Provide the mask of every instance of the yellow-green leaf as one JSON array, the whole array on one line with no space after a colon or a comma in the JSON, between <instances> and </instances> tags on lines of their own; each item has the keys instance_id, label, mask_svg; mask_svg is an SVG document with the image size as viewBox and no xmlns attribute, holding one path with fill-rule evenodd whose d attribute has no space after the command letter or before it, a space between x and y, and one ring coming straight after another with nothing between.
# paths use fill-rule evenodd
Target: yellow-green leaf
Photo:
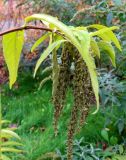
<instances>
[{"instance_id":1,"label":"yellow-green leaf","mask_svg":"<svg viewBox=\"0 0 126 160\"><path fill-rule=\"evenodd\" d=\"M52 36L53 41L51 42L57 41L65 39L59 35L55 34L56 35ZM57 47L55 49L56 51L60 48L61 44L57 45Z\"/></svg>"},{"instance_id":2,"label":"yellow-green leaf","mask_svg":"<svg viewBox=\"0 0 126 160\"><path fill-rule=\"evenodd\" d=\"M10 130L4 129L2 129L1 132L2 135L5 135L16 138L20 140L20 137L14 132Z\"/></svg>"},{"instance_id":3,"label":"yellow-green leaf","mask_svg":"<svg viewBox=\"0 0 126 160\"><path fill-rule=\"evenodd\" d=\"M22 153L23 151L18 149L6 147L2 147L1 150L1 152L11 152L18 153Z\"/></svg>"},{"instance_id":4,"label":"yellow-green leaf","mask_svg":"<svg viewBox=\"0 0 126 160\"><path fill-rule=\"evenodd\" d=\"M88 28L95 28L99 30L100 31L97 31L93 33L92 34L100 36L104 41L112 41L115 45L120 51L122 50L121 47L120 43L119 42L119 41L116 36L113 32L112 30L119 29L119 27L115 26L111 27L107 27L103 25L96 24L88 26Z\"/></svg>"},{"instance_id":5,"label":"yellow-green leaf","mask_svg":"<svg viewBox=\"0 0 126 160\"><path fill-rule=\"evenodd\" d=\"M24 42L24 31L17 31L15 32L9 33L3 36L3 42L2 40L3 45L3 49L5 61L7 65L9 72L10 87L10 89L15 82L17 77L17 75L18 67L21 53Z\"/></svg>"},{"instance_id":6,"label":"yellow-green leaf","mask_svg":"<svg viewBox=\"0 0 126 160\"><path fill-rule=\"evenodd\" d=\"M81 48L80 52L87 66L89 71L92 84L93 89L95 96L97 104L97 109L94 113L94 114L98 111L99 107L99 88L97 74L95 63L93 57L91 56L89 51L90 47L90 36L88 32L86 31L77 31L78 37L79 41L80 39Z\"/></svg>"},{"instance_id":7,"label":"yellow-green leaf","mask_svg":"<svg viewBox=\"0 0 126 160\"><path fill-rule=\"evenodd\" d=\"M2 142L2 146L22 146L22 144L18 142L12 141L5 141L7 142Z\"/></svg>"},{"instance_id":8,"label":"yellow-green leaf","mask_svg":"<svg viewBox=\"0 0 126 160\"><path fill-rule=\"evenodd\" d=\"M9 157L2 154L1 158L2 156L2 160L11 160Z\"/></svg>"},{"instance_id":9,"label":"yellow-green leaf","mask_svg":"<svg viewBox=\"0 0 126 160\"><path fill-rule=\"evenodd\" d=\"M61 22L56 18L46 14L33 14L32 16L26 17L25 21L25 25L29 22L35 20L40 20L44 21L43 20L49 23L50 24L54 25L55 26L57 30L60 30L63 34L64 32L65 37L69 40L70 40L72 44L76 46L78 48L80 47L78 42L73 33L71 29L63 23Z\"/></svg>"},{"instance_id":10,"label":"yellow-green leaf","mask_svg":"<svg viewBox=\"0 0 126 160\"><path fill-rule=\"evenodd\" d=\"M91 36L103 35L102 34L111 33L112 32L112 30L118 29L118 27L117 26L112 26L112 27L105 27L99 30L94 32L92 32L90 33ZM110 36L108 38L110 38ZM111 31L111 32L110 32Z\"/></svg>"},{"instance_id":11,"label":"yellow-green leaf","mask_svg":"<svg viewBox=\"0 0 126 160\"><path fill-rule=\"evenodd\" d=\"M108 53L109 56L114 67L116 67L115 58L115 52L113 46L111 44L104 41L102 41L98 42L98 44L99 48L107 53Z\"/></svg>"},{"instance_id":12,"label":"yellow-green leaf","mask_svg":"<svg viewBox=\"0 0 126 160\"><path fill-rule=\"evenodd\" d=\"M75 28L78 30L83 30L87 31L87 27L80 26Z\"/></svg>"},{"instance_id":13,"label":"yellow-green leaf","mask_svg":"<svg viewBox=\"0 0 126 160\"><path fill-rule=\"evenodd\" d=\"M91 48L91 49L95 55L99 57L100 59L100 52L99 47L97 43L94 39L95 38L91 38L91 44L90 42Z\"/></svg>"},{"instance_id":14,"label":"yellow-green leaf","mask_svg":"<svg viewBox=\"0 0 126 160\"><path fill-rule=\"evenodd\" d=\"M54 42L47 47L46 49L41 55L38 61L37 62L34 73L34 77L35 76L37 71L41 64L53 50L55 48L57 48L55 47L62 43L66 41L67 40L60 40L55 42Z\"/></svg>"},{"instance_id":15,"label":"yellow-green leaf","mask_svg":"<svg viewBox=\"0 0 126 160\"><path fill-rule=\"evenodd\" d=\"M37 40L34 44L31 49L31 52L33 52L33 50L37 47L45 40L49 37L50 33L48 33L44 35Z\"/></svg>"},{"instance_id":16,"label":"yellow-green leaf","mask_svg":"<svg viewBox=\"0 0 126 160\"><path fill-rule=\"evenodd\" d=\"M47 81L52 80L52 77L50 76L46 77L40 82L40 84L38 90L40 90Z\"/></svg>"},{"instance_id":17,"label":"yellow-green leaf","mask_svg":"<svg viewBox=\"0 0 126 160\"><path fill-rule=\"evenodd\" d=\"M1 124L9 123L11 122L7 120L3 120L2 119Z\"/></svg>"},{"instance_id":18,"label":"yellow-green leaf","mask_svg":"<svg viewBox=\"0 0 126 160\"><path fill-rule=\"evenodd\" d=\"M52 72L52 66L48 66L50 67L45 67L47 68L43 69L41 74L43 74L41 75L45 74L49 72Z\"/></svg>"}]
</instances>

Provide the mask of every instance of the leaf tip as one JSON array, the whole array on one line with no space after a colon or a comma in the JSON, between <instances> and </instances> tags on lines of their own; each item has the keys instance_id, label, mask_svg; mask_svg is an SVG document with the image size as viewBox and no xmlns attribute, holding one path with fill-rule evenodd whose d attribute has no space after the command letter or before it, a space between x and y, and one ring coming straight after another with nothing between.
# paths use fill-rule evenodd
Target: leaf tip
<instances>
[{"instance_id":1,"label":"leaf tip","mask_svg":"<svg viewBox=\"0 0 126 160\"><path fill-rule=\"evenodd\" d=\"M31 52L33 52L33 50L35 49L31 48Z\"/></svg>"},{"instance_id":2,"label":"leaf tip","mask_svg":"<svg viewBox=\"0 0 126 160\"><path fill-rule=\"evenodd\" d=\"M35 69L33 76L34 79L36 75L36 71Z\"/></svg>"},{"instance_id":3,"label":"leaf tip","mask_svg":"<svg viewBox=\"0 0 126 160\"><path fill-rule=\"evenodd\" d=\"M12 81L10 78L9 87L11 90L13 86L13 85L15 82L16 81Z\"/></svg>"},{"instance_id":4,"label":"leaf tip","mask_svg":"<svg viewBox=\"0 0 126 160\"><path fill-rule=\"evenodd\" d=\"M97 108L92 114L94 115L95 114L99 111L99 108Z\"/></svg>"},{"instance_id":5,"label":"leaf tip","mask_svg":"<svg viewBox=\"0 0 126 160\"><path fill-rule=\"evenodd\" d=\"M113 66L116 68L116 62Z\"/></svg>"},{"instance_id":6,"label":"leaf tip","mask_svg":"<svg viewBox=\"0 0 126 160\"><path fill-rule=\"evenodd\" d=\"M12 89L12 84L9 84L9 88Z\"/></svg>"},{"instance_id":7,"label":"leaf tip","mask_svg":"<svg viewBox=\"0 0 126 160\"><path fill-rule=\"evenodd\" d=\"M97 101L97 106L96 110L92 113L93 115L97 113L99 110L99 101Z\"/></svg>"}]
</instances>

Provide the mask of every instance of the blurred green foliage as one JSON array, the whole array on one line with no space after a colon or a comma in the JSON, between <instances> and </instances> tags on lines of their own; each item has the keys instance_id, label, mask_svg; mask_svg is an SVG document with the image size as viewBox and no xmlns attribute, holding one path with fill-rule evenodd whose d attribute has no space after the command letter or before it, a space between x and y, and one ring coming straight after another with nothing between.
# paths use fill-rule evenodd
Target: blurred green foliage
<instances>
[{"instance_id":1,"label":"blurred green foliage","mask_svg":"<svg viewBox=\"0 0 126 160\"><path fill-rule=\"evenodd\" d=\"M66 24L68 24L73 15L75 14L77 10L76 7L78 2L76 0L74 1L68 2L64 0L36 0L38 1L34 0L28 0L24 1L25 2L19 4L18 7L21 7L19 6L24 5L28 7L31 3L33 7L33 9L32 7L33 12L37 12L42 13L50 14L50 15L58 17L59 19L60 20ZM29 11L32 8L28 8Z\"/></svg>"}]
</instances>

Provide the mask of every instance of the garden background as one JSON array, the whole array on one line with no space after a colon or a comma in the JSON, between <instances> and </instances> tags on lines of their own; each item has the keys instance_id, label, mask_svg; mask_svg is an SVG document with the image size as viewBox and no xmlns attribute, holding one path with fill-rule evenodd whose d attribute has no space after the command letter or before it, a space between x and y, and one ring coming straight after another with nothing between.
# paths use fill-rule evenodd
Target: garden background
<instances>
[{"instance_id":1,"label":"garden background","mask_svg":"<svg viewBox=\"0 0 126 160\"><path fill-rule=\"evenodd\" d=\"M100 24L108 26L118 26L121 28L115 32L122 46L122 53L116 48L116 69L112 66L109 59L105 53L103 52L100 60L96 59L99 78L100 94L100 109L98 113L94 115L92 113L95 106L92 107L88 116L85 124L82 129L76 136L74 142L74 154L73 159L84 160L126 160L126 0L87 0L27 0L22 0L18 1L14 0L6 0L4 1L0 0L0 32L23 25L24 18L35 13L45 13L57 17L67 25L80 26L85 26L91 24ZM26 160L61 159L66 159L66 145L67 129L66 125L69 121L70 109L73 102L71 91L68 91L67 96L67 102L59 123L59 132L56 138L54 135L53 122L53 106L51 100L51 96L52 84L51 80L47 81L42 87L40 82L50 73L44 73L42 72L44 68L50 65L51 61L51 57L49 57L45 60L35 78L33 78L33 73L36 62L42 52L47 46L47 42L45 42L31 53L30 49L34 43L44 32L41 31L29 30L25 36L25 45L24 45L20 61L19 74L18 79L11 90L9 89L8 80L8 72L7 67L4 61L2 45L1 41L0 46L0 82L2 97L2 113L3 119L6 119L10 121L9 127L16 127L17 128L15 132L20 136L23 146L19 147L25 152L19 153L7 153L7 155L11 156L13 160ZM34 26L42 25L40 21L35 21Z\"/></svg>"}]
</instances>

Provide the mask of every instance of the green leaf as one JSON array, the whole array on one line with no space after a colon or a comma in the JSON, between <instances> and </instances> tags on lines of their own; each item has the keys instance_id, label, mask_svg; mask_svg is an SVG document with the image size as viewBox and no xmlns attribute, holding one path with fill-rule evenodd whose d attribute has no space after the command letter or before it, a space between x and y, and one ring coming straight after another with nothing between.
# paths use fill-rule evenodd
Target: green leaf
<instances>
[{"instance_id":1,"label":"green leaf","mask_svg":"<svg viewBox=\"0 0 126 160\"><path fill-rule=\"evenodd\" d=\"M126 155L119 155L117 154L114 156L115 160L126 160Z\"/></svg>"},{"instance_id":2,"label":"green leaf","mask_svg":"<svg viewBox=\"0 0 126 160\"><path fill-rule=\"evenodd\" d=\"M15 82L17 77L17 74L19 63L21 53L24 42L24 31L17 31L15 32L9 33L3 36L3 42L2 40L3 45L3 49L5 61L7 65L9 71L10 87L10 89Z\"/></svg>"},{"instance_id":3,"label":"green leaf","mask_svg":"<svg viewBox=\"0 0 126 160\"><path fill-rule=\"evenodd\" d=\"M119 153L122 154L123 154L124 150L125 151L123 147L123 145L119 145Z\"/></svg>"},{"instance_id":4,"label":"green leaf","mask_svg":"<svg viewBox=\"0 0 126 160\"><path fill-rule=\"evenodd\" d=\"M96 35L100 37L105 41L109 41L108 42L110 41L111 43L111 40L120 51L122 50L121 47L121 46L116 36L112 31L112 30L119 29L119 27L115 26L111 27L107 27L102 25L96 24L95 24L93 25L88 26L88 28L95 28L99 30L99 31L94 32L93 31L92 36Z\"/></svg>"},{"instance_id":5,"label":"green leaf","mask_svg":"<svg viewBox=\"0 0 126 160\"><path fill-rule=\"evenodd\" d=\"M119 135L121 135L125 128L125 120L121 119L123 120L119 120L118 125L117 124Z\"/></svg>"},{"instance_id":6,"label":"green leaf","mask_svg":"<svg viewBox=\"0 0 126 160\"><path fill-rule=\"evenodd\" d=\"M91 48L94 54L100 58L100 52L99 47L97 43L94 39L95 38L91 38L91 45L90 43L91 47Z\"/></svg>"},{"instance_id":7,"label":"green leaf","mask_svg":"<svg viewBox=\"0 0 126 160\"><path fill-rule=\"evenodd\" d=\"M101 132L101 134L105 141L106 140L108 142L109 142L109 138L108 133L104 128Z\"/></svg>"},{"instance_id":8,"label":"green leaf","mask_svg":"<svg viewBox=\"0 0 126 160\"><path fill-rule=\"evenodd\" d=\"M95 63L95 62L89 51L90 47L90 34L86 31L78 31L77 30L76 35L78 35L78 39L80 40L81 48L80 53L82 56L87 66L89 71L92 84L93 89L95 96L97 104L97 110L92 114L94 114L98 111L99 107L99 88L97 74Z\"/></svg>"},{"instance_id":9,"label":"green leaf","mask_svg":"<svg viewBox=\"0 0 126 160\"><path fill-rule=\"evenodd\" d=\"M41 55L38 61L37 62L34 73L34 78L35 76L37 71L41 64L53 50L56 46L66 41L67 40L61 40L57 41L49 45L46 49Z\"/></svg>"},{"instance_id":10,"label":"green leaf","mask_svg":"<svg viewBox=\"0 0 126 160\"><path fill-rule=\"evenodd\" d=\"M106 51L106 54L107 52L109 56L114 67L116 67L115 58L115 52L113 46L111 44L104 41L101 41L97 43L100 49L104 51Z\"/></svg>"},{"instance_id":11,"label":"green leaf","mask_svg":"<svg viewBox=\"0 0 126 160\"><path fill-rule=\"evenodd\" d=\"M110 136L110 143L111 145L115 145L118 144L118 140L117 137L112 136L111 138Z\"/></svg>"},{"instance_id":12,"label":"green leaf","mask_svg":"<svg viewBox=\"0 0 126 160\"><path fill-rule=\"evenodd\" d=\"M32 53L34 49L40 45L43 41L49 37L50 33L48 33L44 35L37 40L34 44L31 49L31 51Z\"/></svg>"}]
</instances>

